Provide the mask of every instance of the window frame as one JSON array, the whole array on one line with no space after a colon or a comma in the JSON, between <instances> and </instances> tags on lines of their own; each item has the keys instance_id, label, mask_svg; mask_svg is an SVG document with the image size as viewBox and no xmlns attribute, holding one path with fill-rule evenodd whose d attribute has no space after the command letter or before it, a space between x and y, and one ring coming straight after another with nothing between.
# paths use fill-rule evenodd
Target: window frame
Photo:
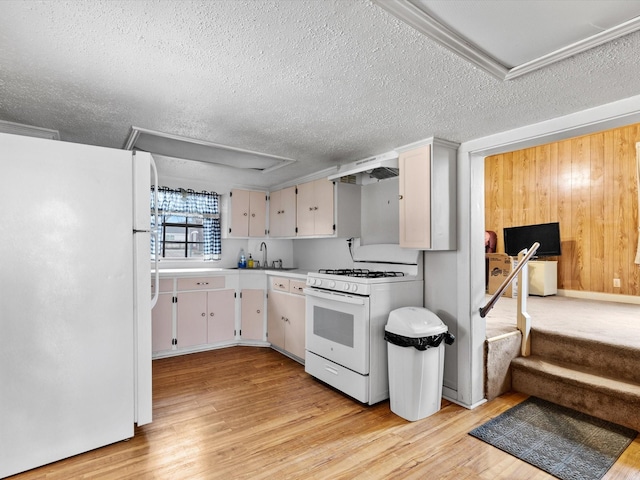
<instances>
[{"instance_id":1,"label":"window frame","mask_svg":"<svg viewBox=\"0 0 640 480\"><path fill-rule=\"evenodd\" d=\"M181 217L186 220L183 222L175 222L163 220L159 223L162 225L162 250L161 257L164 259L191 259L200 260L204 259L204 252L205 242L202 233L203 223L189 223L189 219L194 218L198 218L203 219L201 214L167 213L159 214L159 216L164 219L171 217ZM166 240L167 236L167 227L176 227L184 229L184 241ZM166 250L167 244L179 245L184 243L184 256L180 257L166 256ZM199 228L201 233L201 241L193 241L189 240L189 229ZM200 245L200 255L189 255L191 245Z\"/></svg>"}]
</instances>

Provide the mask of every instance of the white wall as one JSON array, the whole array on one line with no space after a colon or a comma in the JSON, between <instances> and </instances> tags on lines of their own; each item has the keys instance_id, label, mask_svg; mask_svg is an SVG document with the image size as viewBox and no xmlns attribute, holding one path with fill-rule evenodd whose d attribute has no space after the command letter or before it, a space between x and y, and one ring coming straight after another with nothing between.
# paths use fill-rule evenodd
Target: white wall
<instances>
[{"instance_id":1,"label":"white wall","mask_svg":"<svg viewBox=\"0 0 640 480\"><path fill-rule=\"evenodd\" d=\"M293 240L293 261L295 266L299 268L304 268L310 271L316 271L322 268L353 268L353 261L349 252L347 240L343 238L315 239L309 239L299 239Z\"/></svg>"},{"instance_id":2,"label":"white wall","mask_svg":"<svg viewBox=\"0 0 640 480\"><path fill-rule=\"evenodd\" d=\"M361 188L361 245L380 244L399 244L399 179L396 177L365 185Z\"/></svg>"}]
</instances>

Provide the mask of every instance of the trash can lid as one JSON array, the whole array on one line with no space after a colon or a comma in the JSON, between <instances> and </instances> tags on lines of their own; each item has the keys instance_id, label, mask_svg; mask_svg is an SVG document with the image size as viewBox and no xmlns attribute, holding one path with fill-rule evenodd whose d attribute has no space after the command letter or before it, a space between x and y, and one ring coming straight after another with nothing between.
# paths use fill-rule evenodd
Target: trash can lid
<instances>
[{"instance_id":1,"label":"trash can lid","mask_svg":"<svg viewBox=\"0 0 640 480\"><path fill-rule=\"evenodd\" d=\"M384 329L388 332L412 338L426 337L447 332L448 328L439 318L436 314L425 308L417 307L403 307L390 312L388 322Z\"/></svg>"}]
</instances>

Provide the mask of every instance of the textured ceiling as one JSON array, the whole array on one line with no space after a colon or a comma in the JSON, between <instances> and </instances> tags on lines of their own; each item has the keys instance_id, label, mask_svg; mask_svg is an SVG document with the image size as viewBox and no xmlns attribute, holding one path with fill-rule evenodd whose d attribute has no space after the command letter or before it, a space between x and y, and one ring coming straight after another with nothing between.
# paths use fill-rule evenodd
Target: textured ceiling
<instances>
[{"instance_id":1,"label":"textured ceiling","mask_svg":"<svg viewBox=\"0 0 640 480\"><path fill-rule=\"evenodd\" d=\"M61 140L122 148L132 125L299 160L293 165L259 177L267 187L340 163L344 163L387 151L433 135L459 143L640 94L640 33L634 33L515 80L502 82L464 61L367 0L221 1L16 1L0 1L0 119L59 130Z\"/></svg>"}]
</instances>

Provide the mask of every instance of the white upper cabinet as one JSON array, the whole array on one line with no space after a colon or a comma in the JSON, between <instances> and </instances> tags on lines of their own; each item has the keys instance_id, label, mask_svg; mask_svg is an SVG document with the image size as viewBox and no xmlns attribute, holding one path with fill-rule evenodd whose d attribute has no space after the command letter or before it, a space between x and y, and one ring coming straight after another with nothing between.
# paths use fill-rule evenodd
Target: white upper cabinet
<instances>
[{"instance_id":1,"label":"white upper cabinet","mask_svg":"<svg viewBox=\"0 0 640 480\"><path fill-rule=\"evenodd\" d=\"M433 138L423 144L400 153L399 160L399 240L402 247L426 250L456 250L456 155L458 144Z\"/></svg>"},{"instance_id":2,"label":"white upper cabinet","mask_svg":"<svg viewBox=\"0 0 640 480\"><path fill-rule=\"evenodd\" d=\"M276 191L270 193L269 208L269 237L294 237L296 234L296 186L291 187Z\"/></svg>"},{"instance_id":3,"label":"white upper cabinet","mask_svg":"<svg viewBox=\"0 0 640 480\"><path fill-rule=\"evenodd\" d=\"M298 185L297 210L297 218L298 236L327 235L332 235L334 222L334 187L333 182L325 179L320 179L313 181Z\"/></svg>"},{"instance_id":4,"label":"white upper cabinet","mask_svg":"<svg viewBox=\"0 0 640 480\"><path fill-rule=\"evenodd\" d=\"M312 236L323 236L356 237L360 236L360 186L332 181L325 179L320 179L298 185L297 204L297 237Z\"/></svg>"},{"instance_id":5,"label":"white upper cabinet","mask_svg":"<svg viewBox=\"0 0 640 480\"><path fill-rule=\"evenodd\" d=\"M229 237L262 237L266 236L266 214L267 210L266 197L266 192L260 191L252 191L233 189L231 193L230 225L229 232Z\"/></svg>"}]
</instances>

